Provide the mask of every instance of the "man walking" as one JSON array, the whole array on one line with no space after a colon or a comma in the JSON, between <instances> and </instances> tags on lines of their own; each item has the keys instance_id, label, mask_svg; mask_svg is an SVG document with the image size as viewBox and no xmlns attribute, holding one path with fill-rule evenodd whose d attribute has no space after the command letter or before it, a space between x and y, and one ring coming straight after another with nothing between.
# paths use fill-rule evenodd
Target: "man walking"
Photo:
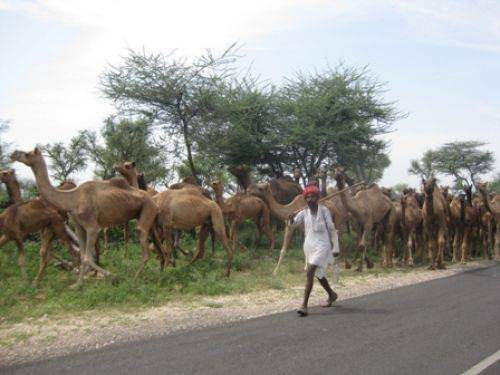
<instances>
[{"instance_id":1,"label":"man walking","mask_svg":"<svg viewBox=\"0 0 500 375\"><path fill-rule=\"evenodd\" d=\"M328 294L328 299L324 307L330 307L337 298L337 295L331 288L326 277L326 272L328 264L333 263L333 257L337 257L339 253L338 235L331 218L330 211L323 205L319 204L320 192L316 185L309 185L304 189L303 194L308 206L297 214L291 214L289 218L294 226L304 223L305 235L305 239L303 247L306 260L306 282L302 306L297 311L300 317L305 317L308 313L308 302L313 285L315 276Z\"/></svg>"}]
</instances>

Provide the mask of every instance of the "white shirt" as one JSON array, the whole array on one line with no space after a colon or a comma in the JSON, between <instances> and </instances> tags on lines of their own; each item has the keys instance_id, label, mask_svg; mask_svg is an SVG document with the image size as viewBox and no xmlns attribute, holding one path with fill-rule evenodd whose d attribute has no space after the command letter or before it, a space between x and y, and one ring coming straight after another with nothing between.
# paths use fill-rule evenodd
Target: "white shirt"
<instances>
[{"instance_id":1,"label":"white shirt","mask_svg":"<svg viewBox=\"0 0 500 375\"><path fill-rule=\"evenodd\" d=\"M335 254L339 253L338 233L333 223L330 212L327 207L319 204L317 214L313 215L308 207L299 212L294 219L294 225L304 224L305 239L303 248L307 263L323 268L326 268L328 264L333 262L332 249Z\"/></svg>"}]
</instances>

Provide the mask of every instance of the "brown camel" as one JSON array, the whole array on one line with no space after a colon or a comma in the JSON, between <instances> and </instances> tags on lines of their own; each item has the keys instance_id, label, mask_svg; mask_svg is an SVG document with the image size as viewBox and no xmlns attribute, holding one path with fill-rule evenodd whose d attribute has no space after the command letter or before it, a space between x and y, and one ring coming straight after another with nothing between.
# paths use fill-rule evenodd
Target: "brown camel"
<instances>
[{"instance_id":1,"label":"brown camel","mask_svg":"<svg viewBox=\"0 0 500 375\"><path fill-rule=\"evenodd\" d=\"M446 232L448 228L448 218L445 199L442 190L436 185L436 179L433 177L428 180L422 179L423 188L425 197L424 205L422 209L423 223L427 241L427 245L430 262L429 269L444 269L444 248L446 244Z\"/></svg>"},{"instance_id":2,"label":"brown camel","mask_svg":"<svg viewBox=\"0 0 500 375\"><path fill-rule=\"evenodd\" d=\"M159 193L154 188L150 187L145 184L144 175L143 173L139 173L136 168L136 163L134 162L125 161L114 166L115 170L119 172L127 181L129 185L139 189L144 190L150 195L153 196Z\"/></svg>"},{"instance_id":3,"label":"brown camel","mask_svg":"<svg viewBox=\"0 0 500 375\"><path fill-rule=\"evenodd\" d=\"M7 168L9 169L4 169L0 171L0 181L6 185L7 190L9 198L9 205L21 202L22 200L20 189L15 173L14 169Z\"/></svg>"},{"instance_id":4,"label":"brown camel","mask_svg":"<svg viewBox=\"0 0 500 375\"><path fill-rule=\"evenodd\" d=\"M16 202L0 213L0 229L4 233L0 238L0 248L10 241L14 241L18 249L18 261L21 271L22 277L27 280L27 275L25 265L24 242L28 234L42 230L41 239L39 270L34 280L35 286L40 281L51 257L52 243L53 239L57 237L62 244L65 245L69 252L72 256L74 265L78 265L79 261L79 255L77 250L73 246L71 239L66 231L64 221L65 220L55 208L43 199L37 198L24 202L22 201L19 186L13 169L9 169L0 171L0 175L1 181L7 185L10 201ZM62 185L63 188L68 185Z\"/></svg>"},{"instance_id":5,"label":"brown camel","mask_svg":"<svg viewBox=\"0 0 500 375\"><path fill-rule=\"evenodd\" d=\"M229 276L231 268L233 253L227 239L222 211L216 202L204 196L197 186L185 186L184 188L178 189L171 189L159 193L153 197L159 208L159 223L162 229L162 238L166 240L167 248L167 259L170 260L173 251L171 240L173 230L192 230L201 226L197 251L191 262L191 264L203 256L205 242L210 231L211 226L227 252L227 264L226 275Z\"/></svg>"},{"instance_id":6,"label":"brown camel","mask_svg":"<svg viewBox=\"0 0 500 375\"><path fill-rule=\"evenodd\" d=\"M260 198L244 193L239 193L228 199L224 200L223 195L223 184L219 181L214 181L211 185L214 190L217 202L221 208L224 215L228 218L231 225L230 237L233 242L233 252L235 251L237 242L237 234L238 228L245 220L250 219L256 224L259 234L258 239L263 234L268 238L269 242L270 250L274 249L275 241L274 234L271 230L270 225L270 211L266 203Z\"/></svg>"},{"instance_id":7,"label":"brown camel","mask_svg":"<svg viewBox=\"0 0 500 375\"><path fill-rule=\"evenodd\" d=\"M412 266L414 262L413 257L413 250L417 250L419 247L419 238L418 234L422 221L422 213L418 203L415 191L412 189L408 189L403 192L401 199L402 216L401 214L403 232L406 240L407 252L405 253L404 260L405 264Z\"/></svg>"},{"instance_id":8,"label":"brown camel","mask_svg":"<svg viewBox=\"0 0 500 375\"><path fill-rule=\"evenodd\" d=\"M486 183L476 182L476 187L482 197L484 204L487 209L493 216L495 222L496 228L494 238L494 259L500 260L500 195L496 195L491 198L488 192Z\"/></svg>"},{"instance_id":9,"label":"brown camel","mask_svg":"<svg viewBox=\"0 0 500 375\"><path fill-rule=\"evenodd\" d=\"M471 260L471 249L473 241L473 236L475 232L479 229L480 221L480 209L478 200L473 200L472 195L472 187L468 185L464 190L466 197L463 218L463 230L461 262L464 263Z\"/></svg>"},{"instance_id":10,"label":"brown camel","mask_svg":"<svg viewBox=\"0 0 500 375\"><path fill-rule=\"evenodd\" d=\"M141 190L133 188L123 179L113 179L106 181L88 181L71 190L66 191L54 188L49 181L46 164L39 147L30 152L16 151L12 154L11 159L28 165L34 173L39 191L42 197L59 209L68 212L73 217L80 246L80 271L75 286L81 286L88 267L100 272L106 276L112 276L111 272L105 270L96 264L92 258L99 232L103 227L123 224L133 219L138 219L137 230L143 252L142 262L137 272L136 277L140 274L149 258L149 250L148 237L154 226L158 213L158 207L148 194ZM153 238L156 248L161 259L161 264L164 265L163 252L157 233L153 229Z\"/></svg>"},{"instance_id":11,"label":"brown camel","mask_svg":"<svg viewBox=\"0 0 500 375\"><path fill-rule=\"evenodd\" d=\"M301 186L290 177L281 176L277 178L272 178L269 182L273 196L281 204L286 204L291 203L294 198L302 192ZM243 192L249 191L248 192L262 199L263 190L256 184L252 183L250 176L250 167L243 165L243 166L229 167L230 173L234 175L238 181L238 185Z\"/></svg>"},{"instance_id":12,"label":"brown camel","mask_svg":"<svg viewBox=\"0 0 500 375\"><path fill-rule=\"evenodd\" d=\"M383 224L384 228L384 252L383 250L384 258L383 265L391 267L393 263L393 242L394 236L395 210L390 198L383 194L380 188L374 183L366 189L358 192L354 197L350 194L344 191L347 180L344 167L337 167L335 177L342 202L352 216L356 227L358 236L357 242L358 254L360 255L359 264L357 270L361 272L363 268L363 261L366 261L368 268L372 268L373 264L369 258L366 249L367 239L371 234L374 227L378 224Z\"/></svg>"},{"instance_id":13,"label":"brown camel","mask_svg":"<svg viewBox=\"0 0 500 375\"><path fill-rule=\"evenodd\" d=\"M136 163L134 162L125 161L114 166L114 169L122 175L126 180L129 185L135 188L143 190L147 192L151 197L158 193L156 190L148 186L145 182L143 173L139 174L136 168ZM128 251L128 245L130 234L129 223L127 222L124 226L124 249L126 254ZM104 246L106 250L109 248L109 227L105 227L103 230L104 242Z\"/></svg>"}]
</instances>

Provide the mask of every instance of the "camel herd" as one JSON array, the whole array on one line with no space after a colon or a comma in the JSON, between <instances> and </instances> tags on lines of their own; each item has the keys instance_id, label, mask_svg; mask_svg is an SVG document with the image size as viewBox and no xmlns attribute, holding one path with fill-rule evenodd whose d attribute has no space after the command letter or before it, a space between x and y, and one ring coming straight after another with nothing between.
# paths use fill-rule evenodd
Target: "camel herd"
<instances>
[{"instance_id":1,"label":"camel herd","mask_svg":"<svg viewBox=\"0 0 500 375\"><path fill-rule=\"evenodd\" d=\"M110 227L125 225L125 245L128 241L128 221L137 219L137 235L142 251L142 259L135 277L140 275L153 252L163 268L175 263L173 251L179 248L180 232L198 230L198 245L191 263L203 257L207 238L212 236L212 253L214 240L219 240L227 253L226 275L229 276L234 252L239 247L238 228L246 220L254 221L259 239L263 235L268 239L270 249L274 249L275 237L271 224L272 215L285 223L285 233L278 264L282 262L293 235L293 228L287 224L289 217L307 205L301 193L300 172L295 170L293 177L276 178L266 183L252 183L248 169L243 167L235 167L228 169L236 177L241 191L228 198L224 198L224 186L219 180L211 183L214 195L208 190L197 185L193 178L187 178L160 193L145 184L144 176L139 174L133 162L124 162L114 167L124 177L101 181L88 181L76 186L68 181L55 188L50 184L46 163L39 148L29 152L15 151L10 158L28 166L33 170L40 197L23 202L13 169L0 170L0 179L6 186L11 203L0 215L0 247L12 240L18 248L18 261L22 276L26 278L24 243L30 233L41 231L40 261L39 270L34 282L39 283L51 257L52 243L55 238L67 248L73 259L72 263L65 263L78 271L75 287L81 286L88 271L93 270L106 276L115 277L99 265L98 241L101 230L106 234ZM444 268L445 256L454 261L468 262L473 254L500 259L500 195L489 194L485 184L476 183L477 194L473 195L469 187L464 193L454 196L438 185L435 178L423 180L421 193L409 188L397 199L391 198L391 191L375 185L353 184L343 167L336 167L332 172L337 187L327 187L327 170L321 169L317 176L323 197L320 202L327 207L338 230L342 233L354 230L357 236L357 270L362 271L364 262L369 269L374 265L368 254L368 248L381 249L382 266L391 268L396 259L411 267L415 257L428 261L431 269ZM345 245L341 247L345 267L350 268ZM396 240L403 243L401 254L397 254ZM69 217L75 232L66 224ZM229 239L226 233L226 221L229 225Z\"/></svg>"}]
</instances>

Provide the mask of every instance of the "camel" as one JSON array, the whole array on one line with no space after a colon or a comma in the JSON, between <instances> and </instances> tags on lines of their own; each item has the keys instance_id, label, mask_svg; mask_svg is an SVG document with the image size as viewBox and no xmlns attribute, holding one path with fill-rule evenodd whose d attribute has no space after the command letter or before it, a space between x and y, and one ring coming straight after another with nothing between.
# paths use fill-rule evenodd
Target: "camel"
<instances>
[{"instance_id":1,"label":"camel","mask_svg":"<svg viewBox=\"0 0 500 375\"><path fill-rule=\"evenodd\" d=\"M494 259L500 260L500 195L496 195L491 198L488 192L486 183L476 182L476 187L480 194L483 200L484 204L487 209L492 215L494 219L496 227L494 238Z\"/></svg>"},{"instance_id":2,"label":"camel","mask_svg":"<svg viewBox=\"0 0 500 375\"><path fill-rule=\"evenodd\" d=\"M427 241L427 245L430 262L429 269L433 270L437 268L440 269L445 269L444 260L444 248L446 244L446 232L448 228L448 218L446 206L447 204L442 191L436 184L436 179L433 177L428 180L422 179L423 188L425 197L424 205L422 209L423 223Z\"/></svg>"},{"instance_id":3,"label":"camel","mask_svg":"<svg viewBox=\"0 0 500 375\"><path fill-rule=\"evenodd\" d=\"M494 221L492 213L488 211L480 194L473 197L473 206L477 206L478 210L477 226L478 232L478 237L479 243L482 248L482 253L483 259L492 259L492 253L491 249L493 242L493 237Z\"/></svg>"},{"instance_id":4,"label":"camel","mask_svg":"<svg viewBox=\"0 0 500 375\"><path fill-rule=\"evenodd\" d=\"M38 146L32 152L14 151L11 156L11 160L20 162L30 167L34 173L38 189L42 197L59 209L67 212L71 215L75 225L80 247L80 268L77 281L72 287L78 287L83 285L83 278L89 267L106 276L113 276L113 274L97 265L92 258L99 232L103 227L123 224L133 219L138 219L137 227L138 235L143 251L142 262L135 276L137 278L144 268L149 258L149 250L148 237L153 229L153 238L156 249L161 259L161 265L164 265L164 253L154 226L158 213L158 207L149 195L144 191L133 188L123 179L113 179L106 181L87 181L73 189L64 191L53 187L49 180L46 163Z\"/></svg>"},{"instance_id":5,"label":"camel","mask_svg":"<svg viewBox=\"0 0 500 375\"><path fill-rule=\"evenodd\" d=\"M281 204L288 204L298 195L303 191L300 185L290 177L281 176L277 178L272 178L268 183L270 184L272 193L275 199ZM234 175L238 181L238 185L243 192L248 192L262 199L262 192L258 185L251 182L249 167L242 165L244 166L230 167L229 168L230 173Z\"/></svg>"},{"instance_id":6,"label":"camel","mask_svg":"<svg viewBox=\"0 0 500 375\"><path fill-rule=\"evenodd\" d=\"M169 261L171 259L172 251L172 245L169 241L172 237L172 230L191 230L201 226L197 251L192 260L191 264L203 256L205 242L209 233L211 226L227 253L227 261L226 276L230 276L233 254L232 249L229 245L225 230L223 214L221 209L216 202L204 196L197 186L186 186L181 189L171 189L159 193L153 197L159 208L159 224L162 229L162 238L167 240L167 249L166 256Z\"/></svg>"},{"instance_id":7,"label":"camel","mask_svg":"<svg viewBox=\"0 0 500 375\"><path fill-rule=\"evenodd\" d=\"M148 186L145 181L143 173L139 174L136 168L136 163L134 162L125 161L114 166L114 169L122 175L130 186L139 189L146 191L151 197L158 193L156 190ZM128 252L129 232L130 231L128 221L124 226L124 249L126 254ZM109 227L105 227L103 230L104 242L104 246L106 250L109 248Z\"/></svg>"},{"instance_id":8,"label":"camel","mask_svg":"<svg viewBox=\"0 0 500 375\"><path fill-rule=\"evenodd\" d=\"M269 185L271 189L273 195L277 201L281 204L287 204L293 201L294 198L302 193L302 187L289 177L282 176L277 178L273 178L269 181Z\"/></svg>"},{"instance_id":9,"label":"camel","mask_svg":"<svg viewBox=\"0 0 500 375\"><path fill-rule=\"evenodd\" d=\"M480 219L480 211L479 202L473 200L472 195L472 188L473 187L469 186L464 189L466 196L465 204L463 210L463 233L461 253L461 262L464 263L469 260L471 260L471 247L473 240L473 234L475 229L479 229Z\"/></svg>"},{"instance_id":10,"label":"camel","mask_svg":"<svg viewBox=\"0 0 500 375\"><path fill-rule=\"evenodd\" d=\"M214 181L211 185L214 190L217 202L222 210L223 214L228 218L231 224L230 236L233 243L233 252L235 251L237 242L237 236L238 226L242 224L246 219L252 219L256 225L259 232L259 240L262 233L268 238L269 242L270 250L274 249L275 241L274 234L271 230L270 225L270 212L268 207L264 201L257 197L247 194L239 193L228 199L224 200L223 195L223 184L219 181Z\"/></svg>"},{"instance_id":11,"label":"camel","mask_svg":"<svg viewBox=\"0 0 500 375\"><path fill-rule=\"evenodd\" d=\"M126 179L130 186L146 191L149 195L153 196L158 193L154 188L150 187L145 183L144 174L137 171L135 162L125 161L114 166L115 170L117 171Z\"/></svg>"},{"instance_id":12,"label":"camel","mask_svg":"<svg viewBox=\"0 0 500 375\"><path fill-rule=\"evenodd\" d=\"M6 185L7 190L9 198L9 205L21 202L22 200L19 184L15 175L15 171L9 167L8 169L4 169L0 171L0 181Z\"/></svg>"},{"instance_id":13,"label":"camel","mask_svg":"<svg viewBox=\"0 0 500 375\"><path fill-rule=\"evenodd\" d=\"M41 239L39 270L33 282L36 286L42 278L45 270L51 257L52 243L53 239L57 237L62 244L66 247L73 258L73 266L78 265L79 259L78 251L74 248L70 237L66 231L64 219L56 209L42 199L38 198L24 202L22 201L19 186L13 169L9 169L0 171L0 180L7 185L10 201L15 202L0 214L0 228L4 233L0 238L0 248L10 241L14 241L18 249L18 263L21 270L21 274L24 279L27 279L25 263L24 244L27 235L42 230ZM63 184L63 188L68 186Z\"/></svg>"},{"instance_id":14,"label":"camel","mask_svg":"<svg viewBox=\"0 0 500 375\"><path fill-rule=\"evenodd\" d=\"M370 235L375 225L380 223L384 225L384 258L383 265L391 267L393 263L393 240L394 236L395 210L390 198L383 194L380 188L374 183L366 189L358 192L354 197L344 191L347 180L344 167L337 167L335 177L342 202L353 217L357 230L358 237L357 242L358 253L360 257L357 271L361 272L363 269L363 261L366 261L368 268L372 268L374 263L369 259L366 249L367 239Z\"/></svg>"},{"instance_id":15,"label":"camel","mask_svg":"<svg viewBox=\"0 0 500 375\"><path fill-rule=\"evenodd\" d=\"M407 251L404 257L404 261L406 265L413 266L413 257L412 250L419 248L418 237L419 239L418 232L422 222L422 213L418 203L415 191L412 189L408 189L403 192L401 199L402 216L401 214L403 231L406 241Z\"/></svg>"}]
</instances>

